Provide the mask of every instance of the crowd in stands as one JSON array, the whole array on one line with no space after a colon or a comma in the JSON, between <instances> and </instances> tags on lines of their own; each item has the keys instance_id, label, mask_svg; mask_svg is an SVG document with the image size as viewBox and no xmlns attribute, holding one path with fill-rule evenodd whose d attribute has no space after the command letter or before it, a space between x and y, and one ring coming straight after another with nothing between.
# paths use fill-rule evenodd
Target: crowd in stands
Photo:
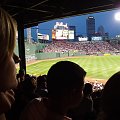
<instances>
[{"instance_id":1,"label":"crowd in stands","mask_svg":"<svg viewBox=\"0 0 120 120\"><path fill-rule=\"evenodd\" d=\"M47 86L47 75L34 76L27 74L25 74L24 70L19 70L19 72L17 75L18 84L17 88L14 89L15 95L15 101L12 106L10 110L7 113L6 111L6 116L7 120L16 120L20 119L21 116L25 109L31 102L32 101L36 100L39 101L43 98L48 98L49 96ZM99 120L98 117L100 117L101 111L101 97L104 90L105 85L101 83L96 80L97 81L92 82L86 81L84 84L83 93L83 97L81 101L80 99L80 103L78 106L71 109L67 112L67 116L71 118L73 119L71 120ZM21 120L28 119L28 118L22 116ZM62 86L59 83L60 87ZM27 113L25 112L25 114L29 114ZM68 83L67 83L65 84L70 84ZM54 91L56 91L55 88ZM56 94L58 94L57 92ZM31 118L30 120L32 120ZM119 81L119 78L118 79Z\"/></svg>"},{"instance_id":2,"label":"crowd in stands","mask_svg":"<svg viewBox=\"0 0 120 120\"><path fill-rule=\"evenodd\" d=\"M115 41L111 41L110 43L112 46L118 50L120 50L120 42L116 40Z\"/></svg>"},{"instance_id":3,"label":"crowd in stands","mask_svg":"<svg viewBox=\"0 0 120 120\"><path fill-rule=\"evenodd\" d=\"M46 98L48 97L47 82L47 77L46 75L34 76L27 74L25 74L24 70L19 70L19 73L17 75L18 84L17 88L14 89L15 95L15 101L12 106L10 110L6 113L6 116L7 120L19 120L21 115L28 103L36 98ZM96 81L94 82L86 82L85 85L84 90L83 90L86 95L86 96L90 95L90 99L97 99L99 95L99 98L101 94L100 94L104 87L104 85L103 84ZM96 107L94 109L94 104L93 100L92 101L93 103L90 104L92 104L92 108L84 108L87 109L89 112L89 109L93 109L91 110L97 113L99 111L95 111L100 108ZM81 115L83 111L84 106L85 103L83 102L82 104L83 106L80 106L79 113L81 110L81 113L78 114L82 117L84 115ZM69 111L68 116L73 118L73 120L74 120L73 115L72 117ZM73 114L77 114L78 108L77 107L77 111ZM89 88L90 89L90 93L86 93L89 92ZM85 109L84 113L85 112L86 111ZM82 120L82 119L83 118L79 119ZM75 120L77 120L76 118ZM93 116L93 113L92 114ZM95 113L94 114L95 116Z\"/></svg>"},{"instance_id":4,"label":"crowd in stands","mask_svg":"<svg viewBox=\"0 0 120 120\"><path fill-rule=\"evenodd\" d=\"M92 86L93 91L98 91L103 89L104 88L104 84L99 82L96 80L93 82L87 82L89 83L93 86L93 88Z\"/></svg>"},{"instance_id":5,"label":"crowd in stands","mask_svg":"<svg viewBox=\"0 0 120 120\"><path fill-rule=\"evenodd\" d=\"M24 109L29 102L35 98L42 97L47 97L47 92L46 79L46 75L38 76L39 77L35 76L34 76L27 74L25 74L24 70L19 70L19 72L16 77L18 81L18 85L17 88L14 89L15 95L15 101L13 105L12 106L11 110L6 113L6 116L8 120L19 120L21 114Z\"/></svg>"},{"instance_id":6,"label":"crowd in stands","mask_svg":"<svg viewBox=\"0 0 120 120\"><path fill-rule=\"evenodd\" d=\"M104 54L108 53L112 54L115 53L120 52L120 46L119 48L120 44L119 43L115 44L117 43L114 44L114 42L112 43L105 41L92 41L76 42L71 42L67 41L55 40L57 41L53 41L45 47L42 51L43 52L62 52L77 51L81 53L81 54L90 55L97 54L95 55L100 54Z\"/></svg>"}]
</instances>

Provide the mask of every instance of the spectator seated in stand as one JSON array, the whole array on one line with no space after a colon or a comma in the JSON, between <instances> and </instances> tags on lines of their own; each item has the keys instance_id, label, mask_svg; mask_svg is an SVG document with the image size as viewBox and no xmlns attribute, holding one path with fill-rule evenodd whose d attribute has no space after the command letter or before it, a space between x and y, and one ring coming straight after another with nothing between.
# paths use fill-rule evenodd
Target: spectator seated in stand
<instances>
[{"instance_id":1,"label":"spectator seated in stand","mask_svg":"<svg viewBox=\"0 0 120 120\"><path fill-rule=\"evenodd\" d=\"M60 61L53 65L49 70L47 76L47 82L48 94L48 98L37 98L30 102L27 106L23 112L21 116L21 120L72 120L66 116L66 114L69 109L78 105L82 98L82 94L84 83L84 78L86 74L86 73L83 68L81 68L78 64L68 61Z\"/></svg>"},{"instance_id":2,"label":"spectator seated in stand","mask_svg":"<svg viewBox=\"0 0 120 120\"><path fill-rule=\"evenodd\" d=\"M46 76L44 75L40 76L38 76L37 79L37 87L35 92L41 97L47 97L48 95L47 87L47 83Z\"/></svg>"}]
</instances>

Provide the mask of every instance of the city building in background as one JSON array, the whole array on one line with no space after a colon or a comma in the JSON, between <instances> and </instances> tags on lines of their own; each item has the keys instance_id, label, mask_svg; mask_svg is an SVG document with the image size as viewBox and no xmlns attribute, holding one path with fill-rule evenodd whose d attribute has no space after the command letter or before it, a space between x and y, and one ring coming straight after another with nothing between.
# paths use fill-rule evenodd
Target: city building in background
<instances>
[{"instance_id":1,"label":"city building in background","mask_svg":"<svg viewBox=\"0 0 120 120\"><path fill-rule=\"evenodd\" d=\"M74 41L76 40L76 27L74 26L69 26L69 38L67 39Z\"/></svg>"},{"instance_id":2,"label":"city building in background","mask_svg":"<svg viewBox=\"0 0 120 120\"><path fill-rule=\"evenodd\" d=\"M120 34L118 34L117 36L116 34L116 39L120 41Z\"/></svg>"},{"instance_id":3,"label":"city building in background","mask_svg":"<svg viewBox=\"0 0 120 120\"><path fill-rule=\"evenodd\" d=\"M98 37L99 37L103 38L100 40L108 40L109 38L109 33L107 32L105 32L104 28L101 24L98 28L97 33L94 34Z\"/></svg>"},{"instance_id":4,"label":"city building in background","mask_svg":"<svg viewBox=\"0 0 120 120\"><path fill-rule=\"evenodd\" d=\"M103 26L101 24L98 28L97 32L98 32L100 36L104 36L105 35L105 31Z\"/></svg>"},{"instance_id":5,"label":"city building in background","mask_svg":"<svg viewBox=\"0 0 120 120\"><path fill-rule=\"evenodd\" d=\"M31 27L31 31L32 41L37 42L38 42L38 38L37 33L38 35L39 27L37 26L33 26L35 27Z\"/></svg>"},{"instance_id":6,"label":"city building in background","mask_svg":"<svg viewBox=\"0 0 120 120\"><path fill-rule=\"evenodd\" d=\"M31 32L31 28L27 28L27 40L30 44L32 41Z\"/></svg>"},{"instance_id":7,"label":"city building in background","mask_svg":"<svg viewBox=\"0 0 120 120\"><path fill-rule=\"evenodd\" d=\"M105 32L105 40L111 39L109 37L109 33L107 32Z\"/></svg>"},{"instance_id":8,"label":"city building in background","mask_svg":"<svg viewBox=\"0 0 120 120\"><path fill-rule=\"evenodd\" d=\"M90 41L91 39L91 37L94 36L95 32L95 20L93 16L89 16L86 20L86 30L87 36L89 39Z\"/></svg>"}]
</instances>

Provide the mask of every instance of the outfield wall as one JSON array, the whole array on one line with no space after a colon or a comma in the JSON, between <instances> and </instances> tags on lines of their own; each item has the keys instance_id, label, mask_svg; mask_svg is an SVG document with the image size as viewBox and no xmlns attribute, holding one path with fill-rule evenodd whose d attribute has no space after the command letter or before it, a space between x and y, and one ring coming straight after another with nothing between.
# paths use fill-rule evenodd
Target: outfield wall
<instances>
[{"instance_id":1,"label":"outfield wall","mask_svg":"<svg viewBox=\"0 0 120 120\"><path fill-rule=\"evenodd\" d=\"M45 44L39 43L35 44L27 42L25 42L25 52L26 62L28 62L36 59L36 56L35 58L36 55L35 56L36 52L37 50L41 50L47 45ZM16 54L17 55L19 56L18 45L18 41L16 41L16 45L14 51ZM43 57L44 59L44 56L42 56ZM45 58L46 58L47 57L45 57ZM38 57L38 59L39 59L39 58Z\"/></svg>"},{"instance_id":2,"label":"outfield wall","mask_svg":"<svg viewBox=\"0 0 120 120\"><path fill-rule=\"evenodd\" d=\"M70 51L71 52L58 53L54 52L48 53L36 53L35 56L37 60L47 59L58 58L66 57L77 56L84 56L78 52L74 52Z\"/></svg>"}]
</instances>

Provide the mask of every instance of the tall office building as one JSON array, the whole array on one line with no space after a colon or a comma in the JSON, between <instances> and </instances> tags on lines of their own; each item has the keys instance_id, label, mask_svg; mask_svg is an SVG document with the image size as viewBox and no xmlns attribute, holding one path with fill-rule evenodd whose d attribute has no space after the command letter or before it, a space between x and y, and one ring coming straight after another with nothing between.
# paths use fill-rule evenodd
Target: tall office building
<instances>
[{"instance_id":1,"label":"tall office building","mask_svg":"<svg viewBox=\"0 0 120 120\"><path fill-rule=\"evenodd\" d=\"M76 26L69 26L69 40L74 41L76 41Z\"/></svg>"},{"instance_id":2,"label":"tall office building","mask_svg":"<svg viewBox=\"0 0 120 120\"><path fill-rule=\"evenodd\" d=\"M99 35L104 36L105 34L104 28L101 24L98 28L97 33L98 31Z\"/></svg>"},{"instance_id":3,"label":"tall office building","mask_svg":"<svg viewBox=\"0 0 120 120\"><path fill-rule=\"evenodd\" d=\"M27 40L30 44L31 42L31 28L27 28Z\"/></svg>"},{"instance_id":4,"label":"tall office building","mask_svg":"<svg viewBox=\"0 0 120 120\"><path fill-rule=\"evenodd\" d=\"M90 40L93 35L94 37L95 32L95 20L93 16L89 16L86 21L86 28L87 36Z\"/></svg>"},{"instance_id":5,"label":"tall office building","mask_svg":"<svg viewBox=\"0 0 120 120\"><path fill-rule=\"evenodd\" d=\"M38 25L31 28L31 33L32 39L34 42L38 42L38 36L39 26Z\"/></svg>"}]
</instances>

